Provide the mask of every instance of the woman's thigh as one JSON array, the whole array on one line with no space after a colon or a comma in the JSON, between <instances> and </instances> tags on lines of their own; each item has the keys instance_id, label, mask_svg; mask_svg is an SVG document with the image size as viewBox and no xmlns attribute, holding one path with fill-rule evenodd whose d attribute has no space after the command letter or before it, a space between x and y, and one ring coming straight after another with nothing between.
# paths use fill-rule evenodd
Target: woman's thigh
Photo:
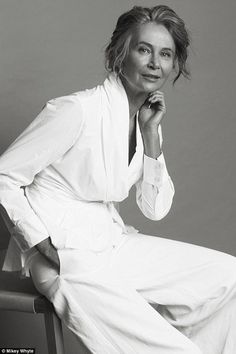
<instances>
[{"instance_id":1,"label":"woman's thigh","mask_svg":"<svg viewBox=\"0 0 236 354\"><path fill-rule=\"evenodd\" d=\"M111 256L112 258L112 248L109 249L103 252L93 252L93 251L65 248L57 250L60 261L60 267L59 271L43 256L38 252L33 256L29 262L30 273L36 288L41 293L50 299L51 299L56 290L61 289L61 285L66 283L80 283L84 281L84 279L91 280L95 279L97 280L109 282L111 279L108 272Z\"/></svg>"},{"instance_id":2,"label":"woman's thigh","mask_svg":"<svg viewBox=\"0 0 236 354\"><path fill-rule=\"evenodd\" d=\"M123 242L114 253L111 265L111 270L113 277L125 282L137 290L148 302L163 305L169 305L168 310L166 306L164 311L167 318L167 311L169 311L169 317L184 317L183 325L193 324L193 312L195 311L196 321L208 316L217 309L225 304L230 299L236 296L236 258L225 253L207 248L183 242L152 236L140 234L131 234L126 236ZM191 318L183 315L191 312Z\"/></svg>"},{"instance_id":3,"label":"woman's thigh","mask_svg":"<svg viewBox=\"0 0 236 354\"><path fill-rule=\"evenodd\" d=\"M119 276L135 282L133 283L138 287L139 281L142 288L142 283L154 279L160 283L173 284L173 281L185 280L196 285L198 280L202 280L203 275L209 276L213 272L214 277L211 278L211 283L220 281L221 275L228 280L236 277L236 257L219 251L196 245L180 241L160 237L141 234L125 234L124 239L121 243L115 250L112 259L111 267L113 272L118 272ZM215 273L217 269L219 273Z\"/></svg>"},{"instance_id":4,"label":"woman's thigh","mask_svg":"<svg viewBox=\"0 0 236 354\"><path fill-rule=\"evenodd\" d=\"M92 348L95 352L118 353L157 353L159 349L165 353L200 353L199 349L190 341L172 327L149 305L137 291L125 283L119 284L119 280L110 275L111 261L116 251L112 249L106 253L97 255L68 249L58 250L61 263L59 274L42 255L38 254L30 261L30 271L35 284L39 291L51 300L58 315L77 337L82 339L88 348Z\"/></svg>"}]
</instances>

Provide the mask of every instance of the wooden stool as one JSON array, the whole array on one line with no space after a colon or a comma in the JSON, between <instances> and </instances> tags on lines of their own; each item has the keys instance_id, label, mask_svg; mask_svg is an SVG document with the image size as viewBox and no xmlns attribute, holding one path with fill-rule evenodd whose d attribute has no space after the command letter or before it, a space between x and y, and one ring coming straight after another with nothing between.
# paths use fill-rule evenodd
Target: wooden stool
<instances>
[{"instance_id":1,"label":"wooden stool","mask_svg":"<svg viewBox=\"0 0 236 354\"><path fill-rule=\"evenodd\" d=\"M34 286L32 281L30 278L26 279L21 279L13 272L4 272L0 271L0 310L5 310L27 312L36 314L40 313L44 314L48 349L48 354L64 354L64 346L62 329L62 325L54 310L53 306L45 297L38 293Z\"/></svg>"}]
</instances>

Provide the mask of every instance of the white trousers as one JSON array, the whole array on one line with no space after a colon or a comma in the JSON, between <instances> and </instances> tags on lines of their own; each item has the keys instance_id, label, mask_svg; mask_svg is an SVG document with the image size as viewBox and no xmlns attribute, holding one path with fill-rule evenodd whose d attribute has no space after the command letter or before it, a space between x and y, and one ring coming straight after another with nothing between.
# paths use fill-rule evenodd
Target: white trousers
<instances>
[{"instance_id":1,"label":"white trousers","mask_svg":"<svg viewBox=\"0 0 236 354\"><path fill-rule=\"evenodd\" d=\"M31 259L30 270L34 282L39 291L53 303L57 313L67 327L81 340L92 353L102 354L236 354L236 258L225 253L178 241L140 234L127 234L118 245L102 253L85 252L73 249L59 249L60 267L60 274L38 253Z\"/></svg>"}]
</instances>

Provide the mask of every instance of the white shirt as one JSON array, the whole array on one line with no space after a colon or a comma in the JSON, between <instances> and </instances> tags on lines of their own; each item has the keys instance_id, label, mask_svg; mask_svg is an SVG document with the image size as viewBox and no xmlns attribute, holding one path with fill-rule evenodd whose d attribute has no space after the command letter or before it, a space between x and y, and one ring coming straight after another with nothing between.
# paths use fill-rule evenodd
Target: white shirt
<instances>
[{"instance_id":1,"label":"white shirt","mask_svg":"<svg viewBox=\"0 0 236 354\"><path fill-rule=\"evenodd\" d=\"M132 185L136 184L136 202L145 216L153 220L158 220L164 217L170 209L174 192L174 187L167 170L163 153L156 159L144 155L143 144L139 124L136 124L136 151L129 166L128 160L129 152L129 107L126 93L121 81L111 73L103 84L91 89L50 100L29 127L20 135L0 158L0 202L4 218L12 236L5 261L4 270L17 270L24 266L24 256L38 243L50 236L54 245L59 248L67 247L80 248L92 247L98 252L108 245L111 238L111 227L119 225L120 234L128 232L116 208L117 204L126 198ZM160 139L162 144L161 126L159 126Z\"/></svg>"}]
</instances>

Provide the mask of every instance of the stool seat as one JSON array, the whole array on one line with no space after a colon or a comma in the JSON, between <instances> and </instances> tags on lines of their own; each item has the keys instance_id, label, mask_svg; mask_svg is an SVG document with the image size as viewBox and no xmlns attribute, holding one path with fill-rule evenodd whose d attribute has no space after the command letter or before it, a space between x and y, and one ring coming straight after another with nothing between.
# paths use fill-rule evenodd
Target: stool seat
<instances>
[{"instance_id":1,"label":"stool seat","mask_svg":"<svg viewBox=\"0 0 236 354\"><path fill-rule=\"evenodd\" d=\"M32 282L31 278L25 278L21 279L18 272L10 272L0 271L0 309L4 310L2 309L13 311L18 311L36 313L43 313L51 311L54 311L52 304L43 296L39 293Z\"/></svg>"},{"instance_id":2,"label":"stool seat","mask_svg":"<svg viewBox=\"0 0 236 354\"><path fill-rule=\"evenodd\" d=\"M45 297L38 294L31 294L23 292L16 292L4 290L0 290L0 309L2 310L17 311L33 313L42 313L55 311L54 310L52 305Z\"/></svg>"},{"instance_id":3,"label":"stool seat","mask_svg":"<svg viewBox=\"0 0 236 354\"><path fill-rule=\"evenodd\" d=\"M51 303L43 296L38 292L30 278L21 279L18 272L8 272L0 271L0 310L16 311L32 313L42 313L44 316L46 330L48 349L48 354L64 354L64 347L61 321L57 316Z\"/></svg>"}]
</instances>

